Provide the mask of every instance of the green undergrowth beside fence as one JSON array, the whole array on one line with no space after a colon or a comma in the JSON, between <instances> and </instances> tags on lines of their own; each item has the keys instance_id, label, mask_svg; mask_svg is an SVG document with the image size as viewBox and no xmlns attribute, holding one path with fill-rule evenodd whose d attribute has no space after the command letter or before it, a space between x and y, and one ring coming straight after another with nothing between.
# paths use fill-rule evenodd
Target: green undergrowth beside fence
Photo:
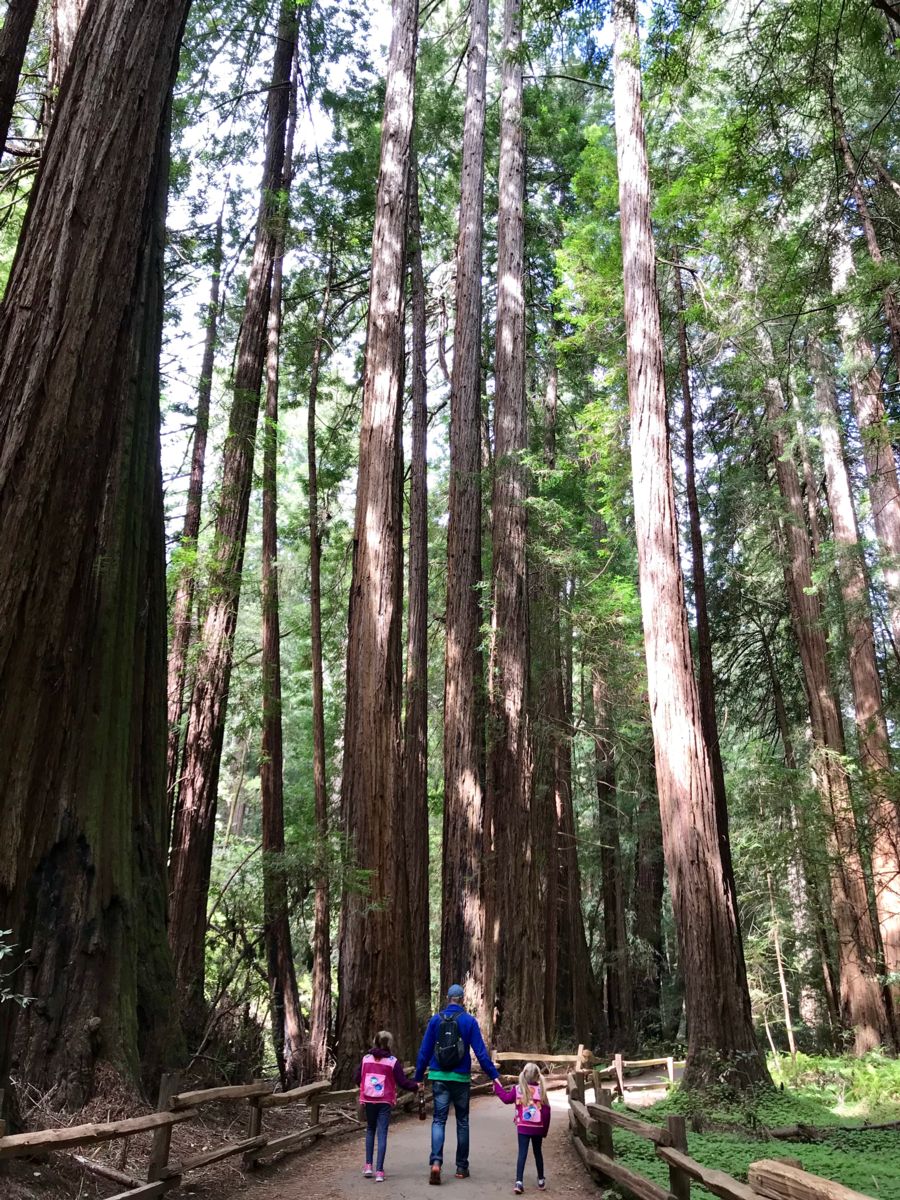
<instances>
[{"instance_id":1,"label":"green undergrowth beside fence","mask_svg":"<svg viewBox=\"0 0 900 1200\"><path fill-rule=\"evenodd\" d=\"M866 1122L877 1124L900 1120L900 1062L872 1054L863 1059L823 1058L799 1055L796 1063L769 1061L776 1089L739 1097L725 1092L694 1095L675 1090L662 1102L641 1112L644 1118L662 1124L669 1113L681 1113L688 1118L689 1154L702 1164L723 1170L745 1182L749 1164L763 1158L789 1158L798 1161L802 1168L883 1200L900 1200L900 1129L867 1129ZM651 1144L626 1132L614 1132L616 1153L625 1163L664 1186L669 1182L666 1165L656 1158ZM765 1131L800 1125L816 1130L815 1140L767 1138Z\"/></svg>"}]
</instances>

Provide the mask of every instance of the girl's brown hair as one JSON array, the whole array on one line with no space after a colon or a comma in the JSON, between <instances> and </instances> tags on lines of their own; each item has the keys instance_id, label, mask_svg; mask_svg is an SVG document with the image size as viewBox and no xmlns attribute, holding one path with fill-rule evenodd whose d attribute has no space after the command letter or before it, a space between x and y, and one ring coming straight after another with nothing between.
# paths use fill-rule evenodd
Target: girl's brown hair
<instances>
[{"instance_id":1,"label":"girl's brown hair","mask_svg":"<svg viewBox=\"0 0 900 1200\"><path fill-rule=\"evenodd\" d=\"M548 1103L548 1099L543 1077L536 1063L530 1062L525 1064L519 1077L518 1084L522 1104L534 1102L544 1105Z\"/></svg>"},{"instance_id":2,"label":"girl's brown hair","mask_svg":"<svg viewBox=\"0 0 900 1200\"><path fill-rule=\"evenodd\" d=\"M391 1032L384 1030L377 1032L374 1041L374 1047L382 1050L391 1053L393 1048L393 1036Z\"/></svg>"}]
</instances>

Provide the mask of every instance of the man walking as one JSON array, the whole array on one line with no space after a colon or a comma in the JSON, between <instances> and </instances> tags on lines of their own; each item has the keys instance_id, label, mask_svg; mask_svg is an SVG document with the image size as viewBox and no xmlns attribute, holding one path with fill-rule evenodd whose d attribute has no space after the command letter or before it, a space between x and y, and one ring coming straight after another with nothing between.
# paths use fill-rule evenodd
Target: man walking
<instances>
[{"instance_id":1,"label":"man walking","mask_svg":"<svg viewBox=\"0 0 900 1200\"><path fill-rule=\"evenodd\" d=\"M463 1179L469 1177L469 1114L471 1075L471 1051L473 1051L483 1071L493 1080L500 1076L488 1053L477 1020L462 1008L463 988L454 983L447 992L448 1006L432 1017L426 1029L417 1058L415 1080L421 1082L427 1069L432 1085L434 1107L429 1184L440 1185L446 1125L451 1102L455 1110L457 1132L456 1177Z\"/></svg>"}]
</instances>

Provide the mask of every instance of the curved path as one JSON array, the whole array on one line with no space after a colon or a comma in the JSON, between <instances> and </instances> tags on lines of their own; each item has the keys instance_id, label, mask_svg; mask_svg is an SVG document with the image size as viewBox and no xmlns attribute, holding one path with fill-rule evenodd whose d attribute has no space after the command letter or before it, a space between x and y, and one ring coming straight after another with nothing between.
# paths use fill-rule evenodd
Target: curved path
<instances>
[{"instance_id":1,"label":"curved path","mask_svg":"<svg viewBox=\"0 0 900 1200\"><path fill-rule=\"evenodd\" d=\"M259 1173L238 1194L241 1200L479 1200L483 1197L507 1197L513 1194L517 1144L511 1109L490 1095L472 1099L470 1119L470 1179L458 1181L454 1176L455 1126L452 1112L448 1124L443 1181L440 1191L428 1184L428 1166L431 1122L402 1117L390 1129L385 1167L386 1179L384 1185L362 1178L363 1136L343 1137ZM543 1145L548 1184L545 1194L570 1200L597 1200L598 1192L570 1143L565 1092L557 1089L549 1094L553 1111L550 1134ZM538 1197L535 1167L529 1154L525 1183L525 1196Z\"/></svg>"}]
</instances>

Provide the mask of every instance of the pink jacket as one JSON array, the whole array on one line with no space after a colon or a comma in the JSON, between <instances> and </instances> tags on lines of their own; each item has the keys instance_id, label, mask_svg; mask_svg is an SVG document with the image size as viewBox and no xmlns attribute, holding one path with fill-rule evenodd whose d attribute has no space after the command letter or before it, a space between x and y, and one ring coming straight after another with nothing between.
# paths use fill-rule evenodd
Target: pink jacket
<instances>
[{"instance_id":1,"label":"pink jacket","mask_svg":"<svg viewBox=\"0 0 900 1200\"><path fill-rule=\"evenodd\" d=\"M549 1130L551 1111L549 1103L543 1105L538 1098L533 1100L529 1096L527 1104L518 1085L508 1089L503 1087L498 1081L494 1081L494 1093L506 1104L515 1104L515 1124L518 1132L528 1135L542 1137L546 1136Z\"/></svg>"}]
</instances>

